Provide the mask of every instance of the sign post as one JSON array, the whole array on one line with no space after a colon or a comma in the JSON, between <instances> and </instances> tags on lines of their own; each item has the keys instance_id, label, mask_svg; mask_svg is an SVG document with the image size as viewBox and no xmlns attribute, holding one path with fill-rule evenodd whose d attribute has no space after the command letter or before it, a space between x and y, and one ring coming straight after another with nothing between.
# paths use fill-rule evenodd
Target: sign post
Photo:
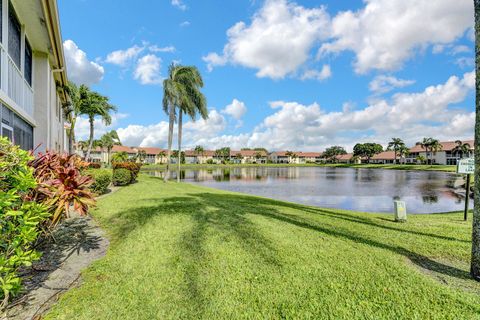
<instances>
[{"instance_id":1,"label":"sign post","mask_svg":"<svg viewBox=\"0 0 480 320\"><path fill-rule=\"evenodd\" d=\"M457 166L457 173L466 174L466 190L465 201L464 218L465 222L467 220L467 216L469 205L470 186L471 174L473 174L475 169L475 163L474 158L465 158L467 159L462 159L458 161Z\"/></svg>"}]
</instances>

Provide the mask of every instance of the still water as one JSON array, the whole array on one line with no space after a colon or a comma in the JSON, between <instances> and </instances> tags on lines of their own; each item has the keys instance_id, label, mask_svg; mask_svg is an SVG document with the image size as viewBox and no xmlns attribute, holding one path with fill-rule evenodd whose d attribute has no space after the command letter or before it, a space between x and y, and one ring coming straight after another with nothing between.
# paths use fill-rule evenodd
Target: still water
<instances>
[{"instance_id":1,"label":"still water","mask_svg":"<svg viewBox=\"0 0 480 320\"><path fill-rule=\"evenodd\" d=\"M462 181L462 177L452 173L417 171L320 167L252 167L248 168L192 169L182 170L181 177L184 181L209 187L261 196L281 200L322 207L337 208L370 212L393 212L393 200L402 200L406 202L407 213L433 213L463 210L464 204L464 189L455 189ZM163 178L163 171L148 171L153 175ZM172 178L176 178L176 172L172 172Z\"/></svg>"}]
</instances>

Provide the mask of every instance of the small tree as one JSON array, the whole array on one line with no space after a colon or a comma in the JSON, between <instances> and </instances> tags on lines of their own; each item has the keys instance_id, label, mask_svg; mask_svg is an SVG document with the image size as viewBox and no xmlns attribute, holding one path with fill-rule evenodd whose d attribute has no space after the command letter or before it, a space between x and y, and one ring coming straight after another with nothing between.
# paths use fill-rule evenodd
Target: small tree
<instances>
[{"instance_id":1,"label":"small tree","mask_svg":"<svg viewBox=\"0 0 480 320\"><path fill-rule=\"evenodd\" d=\"M328 148L327 148L323 154L323 156L327 161L332 162L337 162L337 158L340 154L341 155L347 154L346 150L343 147L339 146L332 146Z\"/></svg>"},{"instance_id":2,"label":"small tree","mask_svg":"<svg viewBox=\"0 0 480 320\"><path fill-rule=\"evenodd\" d=\"M375 143L359 143L354 146L353 152L354 150L354 156L364 157L367 158L367 162L370 163L370 159L375 155L383 151L383 147L379 144Z\"/></svg>"}]
</instances>

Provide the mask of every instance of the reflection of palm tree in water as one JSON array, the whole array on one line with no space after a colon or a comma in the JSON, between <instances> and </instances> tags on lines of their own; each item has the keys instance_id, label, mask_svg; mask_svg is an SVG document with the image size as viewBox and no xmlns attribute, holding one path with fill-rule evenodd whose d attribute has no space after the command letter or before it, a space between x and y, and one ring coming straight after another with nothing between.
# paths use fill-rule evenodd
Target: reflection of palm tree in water
<instances>
[{"instance_id":1,"label":"reflection of palm tree in water","mask_svg":"<svg viewBox=\"0 0 480 320\"><path fill-rule=\"evenodd\" d=\"M432 181L427 181L418 185L419 192L421 193L423 202L429 204L437 203L438 201L437 184Z\"/></svg>"}]
</instances>

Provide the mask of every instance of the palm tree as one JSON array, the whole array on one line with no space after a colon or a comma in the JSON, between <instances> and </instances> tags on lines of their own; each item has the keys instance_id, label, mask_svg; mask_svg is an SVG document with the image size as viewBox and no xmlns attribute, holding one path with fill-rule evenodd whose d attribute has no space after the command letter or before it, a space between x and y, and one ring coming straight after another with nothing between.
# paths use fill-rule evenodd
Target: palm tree
<instances>
[{"instance_id":1,"label":"palm tree","mask_svg":"<svg viewBox=\"0 0 480 320\"><path fill-rule=\"evenodd\" d=\"M431 139L430 144L431 157L430 164L433 164L433 155L437 153L435 152L441 151L443 148L442 144L436 139Z\"/></svg>"},{"instance_id":2,"label":"palm tree","mask_svg":"<svg viewBox=\"0 0 480 320\"><path fill-rule=\"evenodd\" d=\"M400 138L392 138L388 145L387 150L391 151L392 149L394 152L394 162L396 165L397 161L397 157L400 148L405 147L405 145L404 141Z\"/></svg>"},{"instance_id":3,"label":"palm tree","mask_svg":"<svg viewBox=\"0 0 480 320\"><path fill-rule=\"evenodd\" d=\"M204 146L198 145L194 148L194 152L197 157L199 156L197 155L201 155L203 156L205 151L203 147Z\"/></svg>"},{"instance_id":4,"label":"palm tree","mask_svg":"<svg viewBox=\"0 0 480 320\"><path fill-rule=\"evenodd\" d=\"M399 147L397 151L398 155L399 155L400 159L399 163L401 163L401 159L403 158L405 164L405 157L410 153L410 149L405 145L404 145L400 147Z\"/></svg>"},{"instance_id":5,"label":"palm tree","mask_svg":"<svg viewBox=\"0 0 480 320\"><path fill-rule=\"evenodd\" d=\"M456 146L452 149L452 152L458 157L463 158L465 154L469 154L471 150L471 147L469 143L464 143L460 140L456 140L455 142Z\"/></svg>"},{"instance_id":6,"label":"palm tree","mask_svg":"<svg viewBox=\"0 0 480 320\"><path fill-rule=\"evenodd\" d=\"M480 181L480 89L479 91L480 85L480 0L474 0L475 24L475 49L476 71L476 111L475 134L474 150L475 154L475 173L474 175L475 181ZM480 183L475 183L474 192L474 206L472 234L472 248L471 271L471 275L475 280L480 281L480 201Z\"/></svg>"},{"instance_id":7,"label":"palm tree","mask_svg":"<svg viewBox=\"0 0 480 320\"><path fill-rule=\"evenodd\" d=\"M86 151L88 148L89 143L86 141L78 141L77 144L77 148L78 148L82 151L83 155L84 157L86 153Z\"/></svg>"},{"instance_id":8,"label":"palm tree","mask_svg":"<svg viewBox=\"0 0 480 320\"><path fill-rule=\"evenodd\" d=\"M91 150L93 146L94 132L94 122L96 117L100 116L103 122L107 125L111 125L111 117L110 112L118 109L109 103L109 99L107 97L103 96L96 92L91 91L87 86L81 85L79 89L79 100L80 98L79 106L80 114L87 115L89 122L90 127L89 144L87 151L86 159L88 160L90 157Z\"/></svg>"},{"instance_id":9,"label":"palm tree","mask_svg":"<svg viewBox=\"0 0 480 320\"><path fill-rule=\"evenodd\" d=\"M118 145L122 145L118 135L116 131L115 130L111 130L111 131L104 134L100 139L102 145L107 151L107 163L110 164L111 162L111 152L113 148L113 146Z\"/></svg>"},{"instance_id":10,"label":"palm tree","mask_svg":"<svg viewBox=\"0 0 480 320\"><path fill-rule=\"evenodd\" d=\"M159 152L157 156L160 157L160 162L163 163L163 159L166 155L166 152L163 150L159 151Z\"/></svg>"},{"instance_id":11,"label":"palm tree","mask_svg":"<svg viewBox=\"0 0 480 320\"><path fill-rule=\"evenodd\" d=\"M147 156L147 154L145 150L138 150L137 154L136 156L138 160L139 160L141 164L142 163L144 162Z\"/></svg>"},{"instance_id":12,"label":"palm tree","mask_svg":"<svg viewBox=\"0 0 480 320\"><path fill-rule=\"evenodd\" d=\"M67 105L65 109L66 113L66 118L70 125L70 127L67 131L69 142L69 154L74 154L73 147L75 143L75 127L77 118L80 114L81 110L80 109L80 96L78 87L74 83L69 81L67 85L64 88L70 98L71 102Z\"/></svg>"},{"instance_id":13,"label":"palm tree","mask_svg":"<svg viewBox=\"0 0 480 320\"><path fill-rule=\"evenodd\" d=\"M185 112L193 121L198 113L204 119L208 119L208 111L206 105L206 98L200 90L203 86L203 80L197 68L193 66L184 66L171 64L169 68L169 74L168 78L164 80L163 85L164 90L163 105L163 109L169 116L169 129L167 159L167 168L165 176L165 182L169 176L171 151L173 136L173 129L177 108L178 110L178 148L180 154L181 152L182 126L182 117ZM177 182L181 181L179 173L177 176ZM181 161L178 161L178 169L180 173L180 165Z\"/></svg>"},{"instance_id":14,"label":"palm tree","mask_svg":"<svg viewBox=\"0 0 480 320\"><path fill-rule=\"evenodd\" d=\"M128 161L129 157L128 153L124 151L120 151L122 152L118 152L114 154L113 154L112 158L112 162L124 162Z\"/></svg>"}]
</instances>

